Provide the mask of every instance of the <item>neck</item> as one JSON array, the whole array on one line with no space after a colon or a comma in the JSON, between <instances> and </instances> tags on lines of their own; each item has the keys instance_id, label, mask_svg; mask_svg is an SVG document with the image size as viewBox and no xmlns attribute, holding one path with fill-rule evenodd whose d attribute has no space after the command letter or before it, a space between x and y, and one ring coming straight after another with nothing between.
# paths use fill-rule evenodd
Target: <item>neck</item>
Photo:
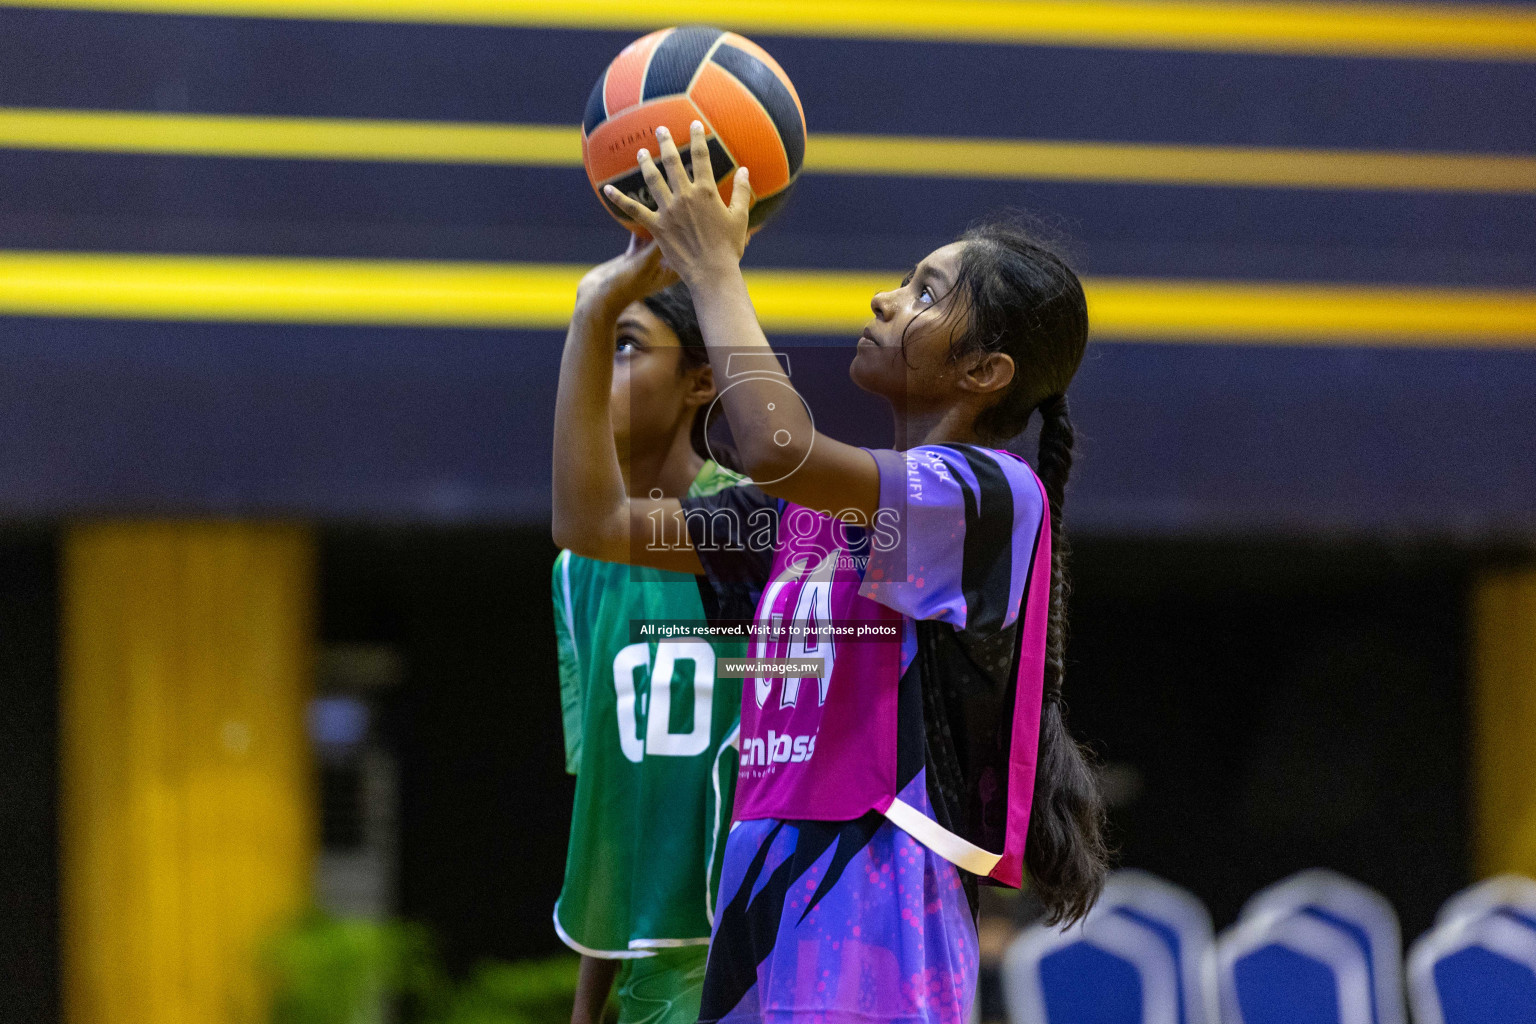
<instances>
[{"instance_id":1,"label":"neck","mask_svg":"<svg viewBox=\"0 0 1536 1024\"><path fill-rule=\"evenodd\" d=\"M980 444L982 440L974 429L974 414L968 409L951 406L946 408L935 408L924 410L893 408L894 446L901 450L924 444L957 443Z\"/></svg>"},{"instance_id":2,"label":"neck","mask_svg":"<svg viewBox=\"0 0 1536 1024\"><path fill-rule=\"evenodd\" d=\"M692 448L689 429L684 428L675 433L669 443L644 452L632 452L627 460L621 457L621 466L629 498L648 498L653 490L660 490L662 497L683 497L702 468L704 460Z\"/></svg>"}]
</instances>

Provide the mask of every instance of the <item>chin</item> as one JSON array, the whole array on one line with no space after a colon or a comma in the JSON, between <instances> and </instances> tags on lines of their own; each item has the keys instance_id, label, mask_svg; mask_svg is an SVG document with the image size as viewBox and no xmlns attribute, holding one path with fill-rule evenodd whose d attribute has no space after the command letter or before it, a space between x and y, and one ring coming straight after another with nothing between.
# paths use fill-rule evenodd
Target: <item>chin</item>
<instances>
[{"instance_id":1,"label":"chin","mask_svg":"<svg viewBox=\"0 0 1536 1024\"><path fill-rule=\"evenodd\" d=\"M899 389L900 384L893 382L888 359L879 359L875 357L886 354L882 351L861 346L856 350L848 370L850 381L863 391L889 399Z\"/></svg>"}]
</instances>

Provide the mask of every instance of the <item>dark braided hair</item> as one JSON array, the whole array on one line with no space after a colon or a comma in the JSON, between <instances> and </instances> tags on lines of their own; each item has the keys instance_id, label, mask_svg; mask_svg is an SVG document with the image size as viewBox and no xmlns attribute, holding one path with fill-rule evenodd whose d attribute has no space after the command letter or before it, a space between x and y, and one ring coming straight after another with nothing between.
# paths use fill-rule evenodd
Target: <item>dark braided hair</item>
<instances>
[{"instance_id":1,"label":"dark braided hair","mask_svg":"<svg viewBox=\"0 0 1536 1024\"><path fill-rule=\"evenodd\" d=\"M1086 914L1101 892L1108 866L1103 793L1091 754L1073 739L1065 722L1064 690L1069 546L1062 519L1065 491L1073 460L1074 435L1065 392L1081 360L1088 337L1087 305L1081 283L1061 255L1016 223L991 220L965 232L954 302L947 303L951 315L964 307L969 313L966 332L953 343L953 356L979 351L1005 353L1013 359L1016 375L999 400L981 412L975 424L978 434L999 447L1020 434L1037 408L1042 416L1036 468L1047 498L1052 534L1051 584L1041 720L1034 797L1024 852L1030 886L1046 908L1048 923L1077 920Z\"/></svg>"},{"instance_id":2,"label":"dark braided hair","mask_svg":"<svg viewBox=\"0 0 1536 1024\"><path fill-rule=\"evenodd\" d=\"M650 312L670 328L678 337L681 347L678 369L681 375L708 364L708 353L690 294L685 284L678 282L646 297L643 301ZM698 408L690 430L690 441L695 452L705 459L711 458L726 468L740 471L739 461L731 448L725 443L708 441L709 428L720 415L715 403ZM709 415L713 408L715 416Z\"/></svg>"}]
</instances>

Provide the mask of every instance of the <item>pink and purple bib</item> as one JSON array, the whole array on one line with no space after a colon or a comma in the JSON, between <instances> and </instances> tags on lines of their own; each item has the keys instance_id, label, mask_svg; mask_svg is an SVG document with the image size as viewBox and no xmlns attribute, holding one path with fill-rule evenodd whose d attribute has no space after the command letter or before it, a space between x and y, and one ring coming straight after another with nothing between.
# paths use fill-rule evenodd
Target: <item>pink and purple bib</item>
<instances>
[{"instance_id":1,"label":"pink and purple bib","mask_svg":"<svg viewBox=\"0 0 1536 1024\"><path fill-rule=\"evenodd\" d=\"M1043 488L1025 461L1009 453L967 445L930 445L905 451L871 450L880 472L880 513L867 530L742 487L722 498L687 499L684 509L770 517L773 529L772 556L746 549L747 524L733 544L721 545L697 516L688 520L722 617L751 617L780 637L753 643L748 656L821 660L820 676L744 679L736 821L762 819L844 821L876 810L942 857L979 876L1018 887L1034 784L1050 584L1050 529Z\"/></svg>"}]
</instances>

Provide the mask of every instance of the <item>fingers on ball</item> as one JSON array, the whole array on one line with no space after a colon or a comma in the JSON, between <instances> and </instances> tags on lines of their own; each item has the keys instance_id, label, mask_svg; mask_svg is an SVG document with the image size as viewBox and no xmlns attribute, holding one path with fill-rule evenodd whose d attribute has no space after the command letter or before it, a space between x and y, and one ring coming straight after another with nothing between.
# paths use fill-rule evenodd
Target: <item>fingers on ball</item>
<instances>
[{"instance_id":1,"label":"fingers on ball","mask_svg":"<svg viewBox=\"0 0 1536 1024\"><path fill-rule=\"evenodd\" d=\"M662 163L669 181L675 189L689 183L688 174L682 163L680 153L669 135L661 136L660 133L665 129L658 129L658 136L662 139L661 152Z\"/></svg>"},{"instance_id":2,"label":"fingers on ball","mask_svg":"<svg viewBox=\"0 0 1536 1024\"><path fill-rule=\"evenodd\" d=\"M667 192L661 170L646 150L642 149L638 155L639 165L642 177L651 191L653 198L660 202L664 201L663 193Z\"/></svg>"},{"instance_id":3,"label":"fingers on ball","mask_svg":"<svg viewBox=\"0 0 1536 1024\"><path fill-rule=\"evenodd\" d=\"M604 194L630 217L641 220L648 216L653 216L653 212L636 200L622 192L614 186L610 184L604 186Z\"/></svg>"},{"instance_id":4,"label":"fingers on ball","mask_svg":"<svg viewBox=\"0 0 1536 1024\"><path fill-rule=\"evenodd\" d=\"M701 170L695 170L694 179L697 184L712 185L714 178L712 171L712 165L703 127L701 122L693 121L691 128L691 137L690 141L691 157L694 168L710 168L708 173Z\"/></svg>"}]
</instances>

